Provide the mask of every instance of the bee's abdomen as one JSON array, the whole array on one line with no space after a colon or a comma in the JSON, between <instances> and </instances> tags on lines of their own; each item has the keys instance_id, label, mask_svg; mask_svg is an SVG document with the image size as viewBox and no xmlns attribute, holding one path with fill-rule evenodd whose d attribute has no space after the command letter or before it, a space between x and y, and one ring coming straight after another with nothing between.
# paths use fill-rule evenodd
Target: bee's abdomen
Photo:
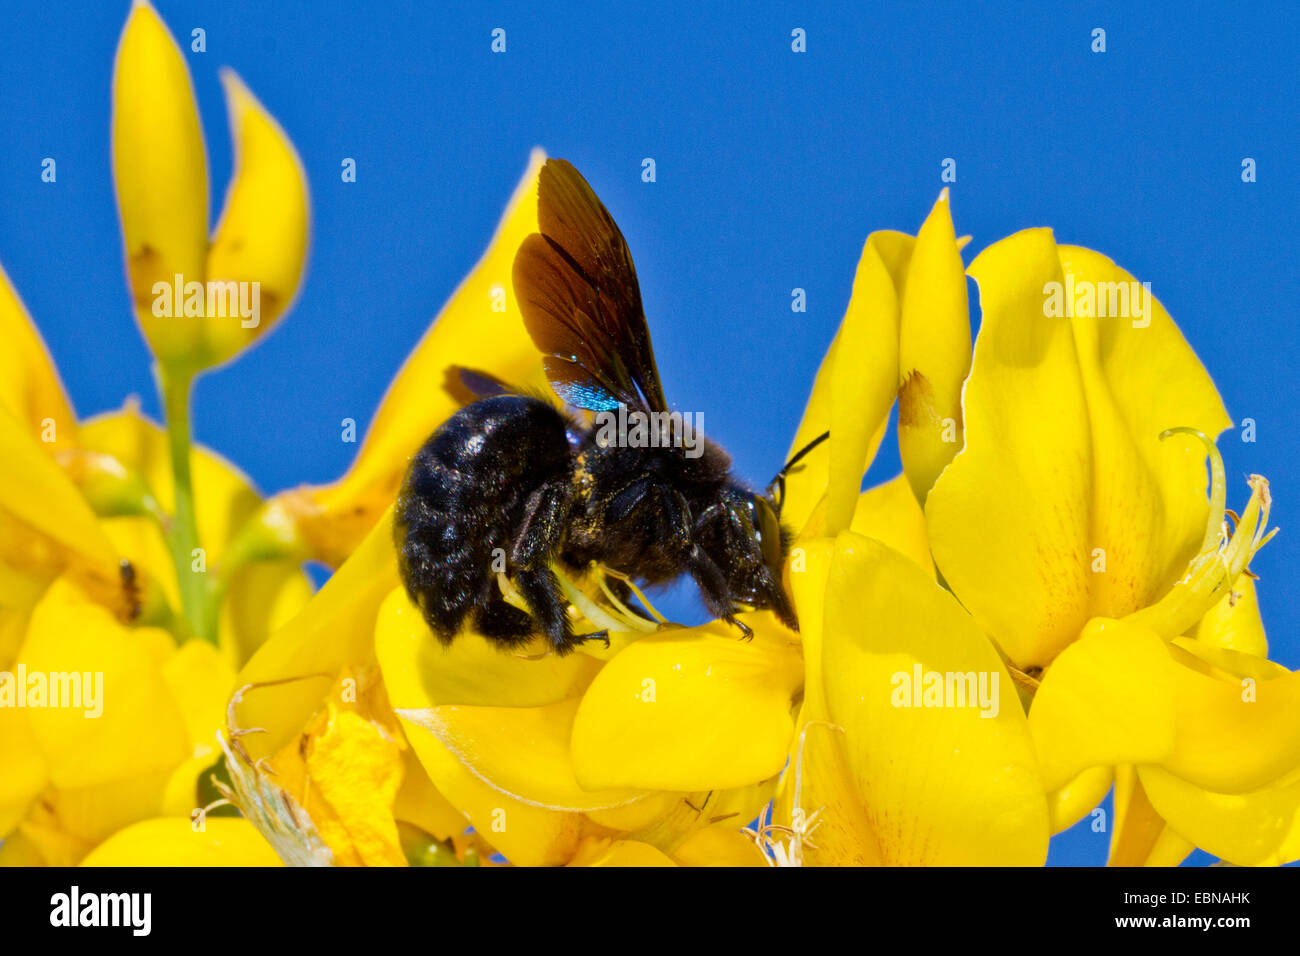
<instances>
[{"instance_id":1,"label":"bee's abdomen","mask_svg":"<svg viewBox=\"0 0 1300 956\"><path fill-rule=\"evenodd\" d=\"M493 559L510 553L513 535L521 527L528 498L537 487L567 475L572 467L565 418L553 406L535 398L509 395L485 399L460 410L430 437L411 461L395 511L395 539L401 572L409 597L420 606L429 625L443 640L451 640L471 610L484 608L495 592Z\"/></svg>"}]
</instances>

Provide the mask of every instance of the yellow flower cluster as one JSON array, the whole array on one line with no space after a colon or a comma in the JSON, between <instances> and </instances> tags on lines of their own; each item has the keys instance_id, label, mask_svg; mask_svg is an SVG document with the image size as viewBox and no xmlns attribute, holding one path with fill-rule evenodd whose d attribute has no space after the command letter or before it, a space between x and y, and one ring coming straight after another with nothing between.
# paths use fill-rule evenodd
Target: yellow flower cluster
<instances>
[{"instance_id":1,"label":"yellow flower cluster","mask_svg":"<svg viewBox=\"0 0 1300 956\"><path fill-rule=\"evenodd\" d=\"M1254 475L1241 515L1227 509L1227 480L1212 439L1232 424L1211 379L1159 302L1146 301L1141 318L1046 304L1049 288L1133 288L1136 280L1108 259L1032 228L990 245L965 267L945 190L917 234L874 232L862 248L848 309L816 377L792 450L831 433L788 477L783 519L795 534L785 572L802 628L791 632L768 611L742 614L751 642L722 621L691 628L660 626L599 595L570 591L583 629L608 628L613 641L560 658L538 646L510 654L469 631L447 646L434 639L399 581L391 508L410 456L465 400L446 372L463 365L539 391L547 381L512 294L495 310L521 241L538 230L536 152L488 248L394 379L350 470L333 484L293 489L264 502L233 466L188 441L188 393L195 374L238 355L286 311L300 286L309 234L306 180L289 139L233 74L223 75L238 155L223 215L209 237L205 150L186 66L157 13L138 2L121 37L114 84L113 154L130 292L159 368L167 430L130 408L78 422L35 329L5 278L0 301L0 439L9 458L0 478L0 673L0 861L7 864L592 865L1042 865L1051 836L1087 816L1114 787L1113 865L1178 864L1196 847L1237 865L1281 864L1300 857L1300 676L1270 661L1248 562L1268 538L1269 485ZM178 286L258 283L265 309L253 325L199 295L190 311L159 315L158 295ZM903 474L864 493L861 488L896 403ZM43 706L19 674L79 681L83 709ZM972 347L966 276L978 283L983 319ZM300 567L309 558L335 570L314 595Z\"/></svg>"}]
</instances>

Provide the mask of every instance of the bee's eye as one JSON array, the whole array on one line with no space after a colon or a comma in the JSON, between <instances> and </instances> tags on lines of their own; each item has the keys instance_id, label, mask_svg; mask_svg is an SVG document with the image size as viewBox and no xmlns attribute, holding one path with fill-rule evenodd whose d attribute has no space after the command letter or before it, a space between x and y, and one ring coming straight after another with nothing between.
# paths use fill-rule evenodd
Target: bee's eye
<instances>
[{"instance_id":1,"label":"bee's eye","mask_svg":"<svg viewBox=\"0 0 1300 956\"><path fill-rule=\"evenodd\" d=\"M779 567L782 560L782 546L779 520L771 503L765 498L755 495L752 500L752 508L754 515L754 528L762 549L764 563L773 568Z\"/></svg>"}]
</instances>

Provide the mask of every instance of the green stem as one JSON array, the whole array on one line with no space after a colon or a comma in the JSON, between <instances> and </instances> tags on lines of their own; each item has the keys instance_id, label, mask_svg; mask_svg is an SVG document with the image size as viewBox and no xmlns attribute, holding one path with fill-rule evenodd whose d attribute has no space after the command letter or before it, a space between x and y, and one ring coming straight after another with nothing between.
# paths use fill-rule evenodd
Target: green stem
<instances>
[{"instance_id":1,"label":"green stem","mask_svg":"<svg viewBox=\"0 0 1300 956\"><path fill-rule=\"evenodd\" d=\"M184 616L194 634L216 646L216 617L211 608L213 597L205 571L194 571L195 551L200 548L191 471L190 450L191 443L189 405L194 377L192 372L160 369L159 374L168 437L174 489L174 510L168 539L176 571Z\"/></svg>"}]
</instances>

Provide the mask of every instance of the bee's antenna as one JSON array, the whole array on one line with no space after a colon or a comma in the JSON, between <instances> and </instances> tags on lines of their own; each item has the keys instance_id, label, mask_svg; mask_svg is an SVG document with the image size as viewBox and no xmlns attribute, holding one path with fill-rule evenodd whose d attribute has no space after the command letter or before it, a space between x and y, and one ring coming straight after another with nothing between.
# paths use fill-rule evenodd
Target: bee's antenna
<instances>
[{"instance_id":1,"label":"bee's antenna","mask_svg":"<svg viewBox=\"0 0 1300 956\"><path fill-rule=\"evenodd\" d=\"M779 490L780 496L774 500L776 510L779 516L783 506L785 495L785 479L790 470L812 451L829 438L829 431L823 433L796 452L777 474L769 484L767 490L770 498L774 490Z\"/></svg>"}]
</instances>

